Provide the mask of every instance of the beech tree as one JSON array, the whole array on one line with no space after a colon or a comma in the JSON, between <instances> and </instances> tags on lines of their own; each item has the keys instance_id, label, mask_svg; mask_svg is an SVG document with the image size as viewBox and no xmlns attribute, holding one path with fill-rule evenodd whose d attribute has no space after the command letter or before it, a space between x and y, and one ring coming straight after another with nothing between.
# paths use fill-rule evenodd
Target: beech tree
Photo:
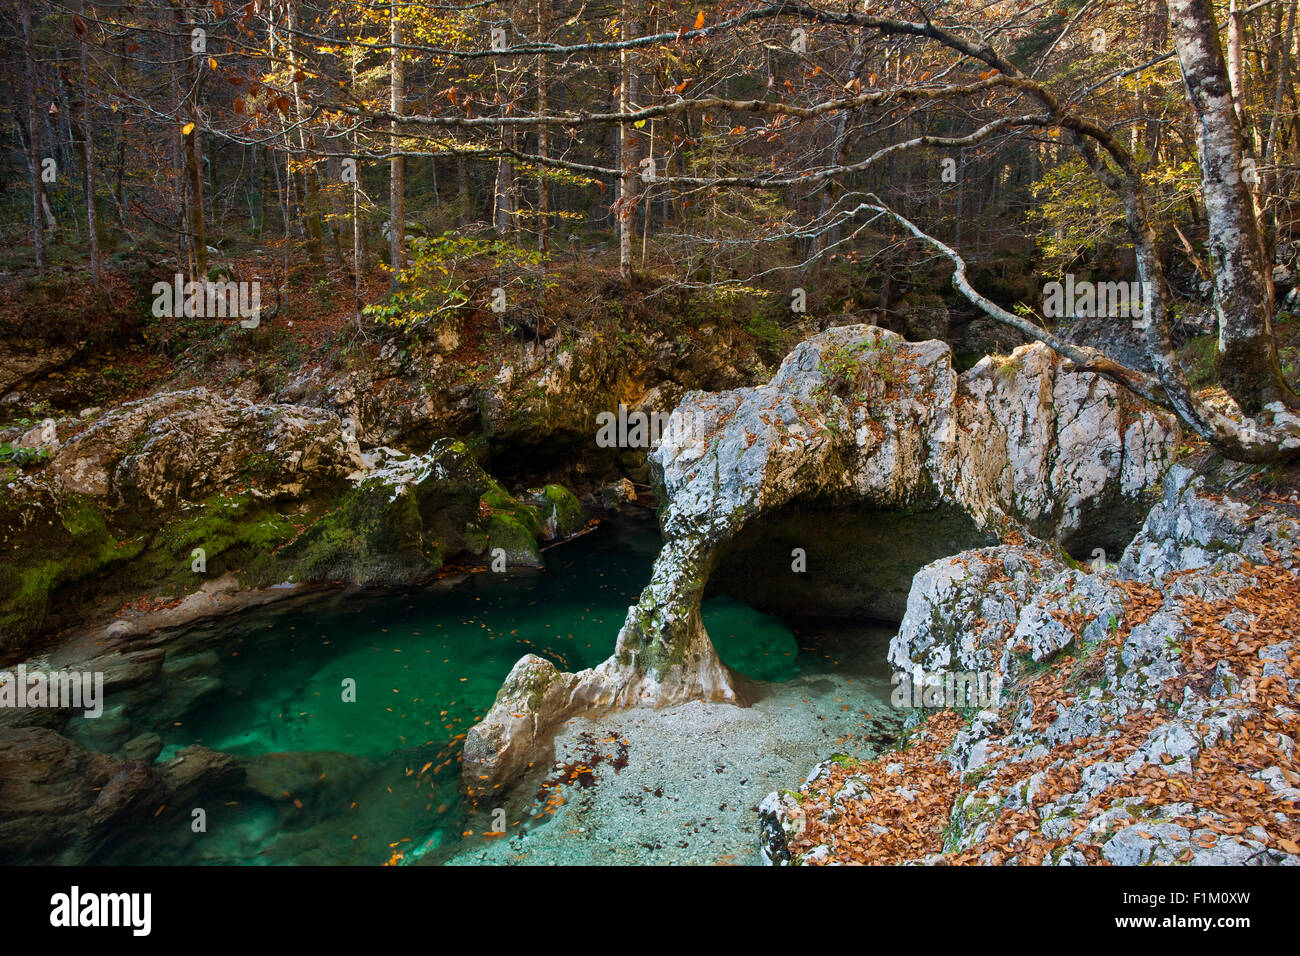
<instances>
[{"instance_id":1,"label":"beech tree","mask_svg":"<svg viewBox=\"0 0 1300 956\"><path fill-rule=\"evenodd\" d=\"M31 223L33 235L35 264L38 271L43 271L45 264L44 224L41 205L42 199L41 162L39 140L39 126L37 121L36 74L34 62L32 16L30 0L19 0L19 13L22 35L22 45L24 64L24 90L26 133L26 153L31 195Z\"/></svg>"}]
</instances>

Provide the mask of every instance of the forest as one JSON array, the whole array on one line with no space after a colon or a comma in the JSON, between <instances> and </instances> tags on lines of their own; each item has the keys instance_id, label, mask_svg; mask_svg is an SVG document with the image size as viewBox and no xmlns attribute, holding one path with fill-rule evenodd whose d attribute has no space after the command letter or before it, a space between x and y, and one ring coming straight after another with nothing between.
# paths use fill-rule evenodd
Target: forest
<instances>
[{"instance_id":1,"label":"forest","mask_svg":"<svg viewBox=\"0 0 1300 956\"><path fill-rule=\"evenodd\" d=\"M1300 857L1299 662L1291 610L1300 604L1300 48L1296 0L247 0L5 0L0 13L0 621L0 828L0 862L69 864L832 864L1294 865Z\"/></svg>"},{"instance_id":2,"label":"forest","mask_svg":"<svg viewBox=\"0 0 1300 956\"><path fill-rule=\"evenodd\" d=\"M497 288L530 298L547 288L547 274L578 258L720 299L791 299L791 289L812 285L815 306L842 286L824 274L872 273L887 308L891 266L927 255L977 260L1015 251L1042 270L1069 269L1127 281L1139 271L1154 291L1148 337L1156 372L1144 378L1072 352L1071 357L1172 406L1203 438L1257 459L1289 455L1281 436L1239 430L1196 401L1171 360L1168 324L1199 281L1214 281L1228 310L1220 356L1225 388L1250 415L1272 400L1296 401L1279 365L1268 314L1239 300L1269 294L1275 250L1289 254L1297 111L1291 68L1295 29L1287 3L1232 6L1223 20L1209 4L1083 3L1060 7L940 4L909 21L906 9L825 9L804 5L549 4L510 4L110 4L86 9L21 2L5 40L13 121L6 207L14 269L87 268L98 283L103 268L134 252L168 259L188 279L210 277L237 262L263 276L278 307L291 278L351 286L356 322L422 326L459 311L491 305ZM973 287L966 296L1006 325L1042 340L1041 302L990 303ZM376 269L390 278L387 296L370 288Z\"/></svg>"}]
</instances>

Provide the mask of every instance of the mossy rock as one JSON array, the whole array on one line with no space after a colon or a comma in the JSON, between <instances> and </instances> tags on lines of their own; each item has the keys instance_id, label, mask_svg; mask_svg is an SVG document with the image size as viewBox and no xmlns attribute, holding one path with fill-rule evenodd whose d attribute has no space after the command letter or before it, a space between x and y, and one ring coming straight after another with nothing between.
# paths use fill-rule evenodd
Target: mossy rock
<instances>
[{"instance_id":1,"label":"mossy rock","mask_svg":"<svg viewBox=\"0 0 1300 956\"><path fill-rule=\"evenodd\" d=\"M400 488L395 492L387 485L368 480L345 494L337 506L304 532L302 536L284 549L280 558L289 564L289 578L294 581L345 580L364 585L413 583L433 575L442 566L442 554L438 541L427 534L421 515L417 493L409 488Z\"/></svg>"},{"instance_id":2,"label":"mossy rock","mask_svg":"<svg viewBox=\"0 0 1300 956\"><path fill-rule=\"evenodd\" d=\"M511 495L498 483L490 479L490 488L481 498L481 502L491 514L507 514L527 529L529 534L535 539L545 536L545 527L543 514L537 506L525 503Z\"/></svg>"},{"instance_id":3,"label":"mossy rock","mask_svg":"<svg viewBox=\"0 0 1300 956\"><path fill-rule=\"evenodd\" d=\"M290 563L292 580L347 580L366 585L415 583L428 578L446 563L465 555L488 561L492 548L503 548L508 564L541 565L537 541L546 532L540 509L516 499L477 465L462 442L443 440L435 443L428 454L396 459L343 494L340 503L282 552L282 559Z\"/></svg>"},{"instance_id":4,"label":"mossy rock","mask_svg":"<svg viewBox=\"0 0 1300 956\"><path fill-rule=\"evenodd\" d=\"M8 496L0 506L0 519L10 531L0 552L0 652L15 648L20 640L40 632L49 617L52 599L60 587L93 575L101 574L138 556L145 546L137 539L119 540L112 532L93 498L77 495L58 500L44 492L38 502L20 502ZM28 520L22 520L14 511L22 511Z\"/></svg>"},{"instance_id":5,"label":"mossy rock","mask_svg":"<svg viewBox=\"0 0 1300 956\"><path fill-rule=\"evenodd\" d=\"M539 567L544 563L536 538L524 524L511 514L504 512L496 512L489 516L486 523L487 551L489 560L495 558L497 549L504 552L507 568L514 566Z\"/></svg>"},{"instance_id":6,"label":"mossy rock","mask_svg":"<svg viewBox=\"0 0 1300 956\"><path fill-rule=\"evenodd\" d=\"M274 555L277 549L296 535L294 524L269 505L246 495L215 495L192 507L180 518L168 523L153 536L148 549L131 573L147 588L163 580L173 585L171 593L184 593L194 589L193 551L203 549L207 575L237 568L241 578L250 586L263 586L280 580Z\"/></svg>"},{"instance_id":7,"label":"mossy rock","mask_svg":"<svg viewBox=\"0 0 1300 956\"><path fill-rule=\"evenodd\" d=\"M544 515L547 522L552 528L555 536L564 537L575 533L585 526L585 514L579 501L575 495L562 485L551 484L544 487L541 492L541 498L545 503Z\"/></svg>"},{"instance_id":8,"label":"mossy rock","mask_svg":"<svg viewBox=\"0 0 1300 956\"><path fill-rule=\"evenodd\" d=\"M79 600L89 596L176 597L195 591L203 579L192 570L194 548L203 549L207 576L238 567L241 579L252 587L279 581L274 550L295 535L294 525L267 503L246 495L218 495L185 508L181 515L166 521L159 529L141 519L130 526L110 526L98 499L79 495L57 500L43 492L39 501L26 503L33 513L53 516L28 522L7 522L10 534L0 555L0 649L15 650L17 641L58 623L53 606L75 607Z\"/></svg>"}]
</instances>

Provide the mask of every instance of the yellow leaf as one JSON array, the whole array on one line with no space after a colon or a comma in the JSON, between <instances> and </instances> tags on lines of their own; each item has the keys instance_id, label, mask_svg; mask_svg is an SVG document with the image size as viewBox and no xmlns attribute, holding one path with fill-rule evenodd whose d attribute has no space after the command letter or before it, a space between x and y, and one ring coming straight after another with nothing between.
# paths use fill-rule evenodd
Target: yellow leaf
<instances>
[{"instance_id":1,"label":"yellow leaf","mask_svg":"<svg viewBox=\"0 0 1300 956\"><path fill-rule=\"evenodd\" d=\"M210 69L214 71L218 69L218 63L214 57L209 57L208 62Z\"/></svg>"},{"instance_id":2,"label":"yellow leaf","mask_svg":"<svg viewBox=\"0 0 1300 956\"><path fill-rule=\"evenodd\" d=\"M196 125L192 122L185 125L182 130L183 135L187 136L191 134Z\"/></svg>"},{"instance_id":3,"label":"yellow leaf","mask_svg":"<svg viewBox=\"0 0 1300 956\"><path fill-rule=\"evenodd\" d=\"M697 15L694 25L694 29L698 30L702 28L705 22L706 16L704 11L700 10Z\"/></svg>"}]
</instances>

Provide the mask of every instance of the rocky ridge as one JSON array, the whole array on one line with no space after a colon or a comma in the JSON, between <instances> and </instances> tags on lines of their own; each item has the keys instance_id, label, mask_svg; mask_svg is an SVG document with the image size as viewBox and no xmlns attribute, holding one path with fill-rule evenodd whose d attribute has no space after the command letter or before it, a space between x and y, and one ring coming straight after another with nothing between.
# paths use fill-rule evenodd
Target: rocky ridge
<instances>
[{"instance_id":1,"label":"rocky ridge","mask_svg":"<svg viewBox=\"0 0 1300 956\"><path fill-rule=\"evenodd\" d=\"M346 421L317 407L231 400L198 388L159 394L109 410L79 430L60 438L58 426L42 429L41 449L50 459L38 472L16 474L0 492L0 656L15 657L36 637L78 620L95 602L116 596L166 605L203 592L220 579L223 592L322 582L408 584L428 579L451 561L486 562L499 551L510 565L541 565L538 543L571 534L584 524L581 507L570 492L556 484L517 498L487 474L462 442L443 438L418 455L380 446L362 450Z\"/></svg>"}]
</instances>

